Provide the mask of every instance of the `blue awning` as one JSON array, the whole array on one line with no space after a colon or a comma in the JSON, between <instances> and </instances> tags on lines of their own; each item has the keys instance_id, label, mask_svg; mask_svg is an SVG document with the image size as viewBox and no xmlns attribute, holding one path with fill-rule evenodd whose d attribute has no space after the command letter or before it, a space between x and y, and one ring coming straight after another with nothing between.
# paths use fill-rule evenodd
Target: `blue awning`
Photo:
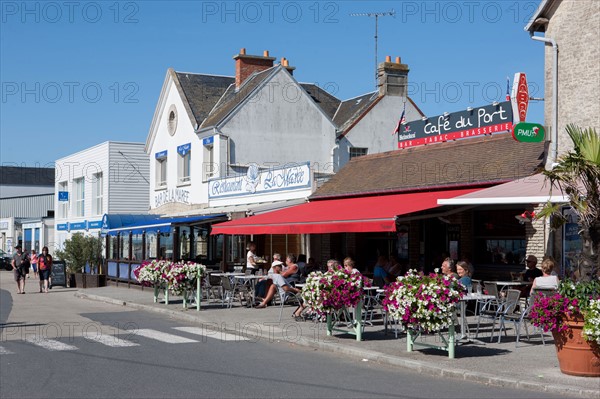
<instances>
[{"instance_id":1,"label":"blue awning","mask_svg":"<svg viewBox=\"0 0 600 399\"><path fill-rule=\"evenodd\" d=\"M102 235L107 235L127 234L131 233L135 234L139 234L151 232L160 232L164 233L169 232L174 225L184 225L201 224L198 222L207 222L213 219L217 220L225 217L225 214L215 214L198 216L171 218L166 218L159 215L111 215L105 214L103 218Z\"/></svg>"}]
</instances>

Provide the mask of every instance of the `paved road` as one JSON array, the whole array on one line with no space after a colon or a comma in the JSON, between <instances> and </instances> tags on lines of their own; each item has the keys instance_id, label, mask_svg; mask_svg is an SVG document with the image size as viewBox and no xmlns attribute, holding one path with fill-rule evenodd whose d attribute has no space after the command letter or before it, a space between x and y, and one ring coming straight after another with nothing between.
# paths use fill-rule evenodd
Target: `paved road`
<instances>
[{"instance_id":1,"label":"paved road","mask_svg":"<svg viewBox=\"0 0 600 399\"><path fill-rule=\"evenodd\" d=\"M89 309L81 308L81 301L64 296L61 307L44 305L43 294L31 294L27 301L38 305L26 307L21 296L0 289L0 398L72 397L261 397L320 397L485 398L547 398L549 394L498 388L419 375L371 362L359 362L330 353L322 353L287 342L255 342L243 335L223 334L149 313L127 310L108 304L88 304Z\"/></svg>"}]
</instances>

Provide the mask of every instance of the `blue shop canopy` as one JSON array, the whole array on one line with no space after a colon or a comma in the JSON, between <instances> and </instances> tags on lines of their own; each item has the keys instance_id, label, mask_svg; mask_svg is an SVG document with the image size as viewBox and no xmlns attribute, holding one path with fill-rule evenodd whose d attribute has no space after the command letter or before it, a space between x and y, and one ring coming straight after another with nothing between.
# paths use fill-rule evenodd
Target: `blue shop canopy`
<instances>
[{"instance_id":1,"label":"blue shop canopy","mask_svg":"<svg viewBox=\"0 0 600 399\"><path fill-rule=\"evenodd\" d=\"M113 215L105 214L103 218L102 229L102 235L105 236L107 234L113 236L122 233L127 234L131 233L135 234L139 234L151 232L161 232L163 233L170 232L173 225L184 225L199 224L199 222L207 222L211 220L217 220L225 217L225 214L215 214L199 216L170 218L160 217L160 215Z\"/></svg>"}]
</instances>

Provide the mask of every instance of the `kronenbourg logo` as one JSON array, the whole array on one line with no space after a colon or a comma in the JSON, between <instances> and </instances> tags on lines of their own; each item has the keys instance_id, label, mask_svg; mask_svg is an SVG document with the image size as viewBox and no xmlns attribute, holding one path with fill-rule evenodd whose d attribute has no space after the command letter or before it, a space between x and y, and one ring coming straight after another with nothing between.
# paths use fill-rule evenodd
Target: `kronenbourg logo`
<instances>
[{"instance_id":1,"label":"kronenbourg logo","mask_svg":"<svg viewBox=\"0 0 600 399\"><path fill-rule=\"evenodd\" d=\"M247 191L253 194L256 192L256 188L260 181L260 174L258 165L255 163L249 165L246 176L244 179L246 182L246 191Z\"/></svg>"}]
</instances>

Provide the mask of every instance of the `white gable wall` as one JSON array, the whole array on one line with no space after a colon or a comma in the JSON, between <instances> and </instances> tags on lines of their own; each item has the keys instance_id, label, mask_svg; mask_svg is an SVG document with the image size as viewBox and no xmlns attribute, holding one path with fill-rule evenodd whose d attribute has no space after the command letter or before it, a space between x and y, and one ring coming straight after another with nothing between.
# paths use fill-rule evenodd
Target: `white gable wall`
<instances>
[{"instance_id":1,"label":"white gable wall","mask_svg":"<svg viewBox=\"0 0 600 399\"><path fill-rule=\"evenodd\" d=\"M282 166L288 163L303 163L307 161L321 172L325 168L331 169L331 153L335 140L335 129L333 124L327 117L314 103L310 97L285 70L280 70L221 127L221 132L230 137L230 163L237 165L247 165L253 163L260 165Z\"/></svg>"},{"instance_id":2,"label":"white gable wall","mask_svg":"<svg viewBox=\"0 0 600 399\"><path fill-rule=\"evenodd\" d=\"M404 97L387 95L383 97L340 141L340 162L342 167L349 159L349 147L368 148L368 154L372 154L396 150L398 149L398 144L397 135L392 133L396 127L404 106L404 101L406 101L406 112L405 117L406 121L410 121L420 119L421 115L413 104Z\"/></svg>"},{"instance_id":3,"label":"white gable wall","mask_svg":"<svg viewBox=\"0 0 600 399\"><path fill-rule=\"evenodd\" d=\"M203 153L202 143L195 134L193 125L188 115L178 91L172 79L169 77L163 103L158 105L162 110L158 117L154 139L148 151L148 155L150 162L150 209L156 208L156 197L167 190L179 189L189 191L188 202L193 204L207 203L207 194L206 189L202 183L202 159ZM191 179L189 183L183 184L178 184L178 158L177 147L191 142ZM157 163L155 154L167 150L167 189L157 189L156 184ZM173 104L177 111L177 127L174 136L169 135L168 126L169 110Z\"/></svg>"}]
</instances>

